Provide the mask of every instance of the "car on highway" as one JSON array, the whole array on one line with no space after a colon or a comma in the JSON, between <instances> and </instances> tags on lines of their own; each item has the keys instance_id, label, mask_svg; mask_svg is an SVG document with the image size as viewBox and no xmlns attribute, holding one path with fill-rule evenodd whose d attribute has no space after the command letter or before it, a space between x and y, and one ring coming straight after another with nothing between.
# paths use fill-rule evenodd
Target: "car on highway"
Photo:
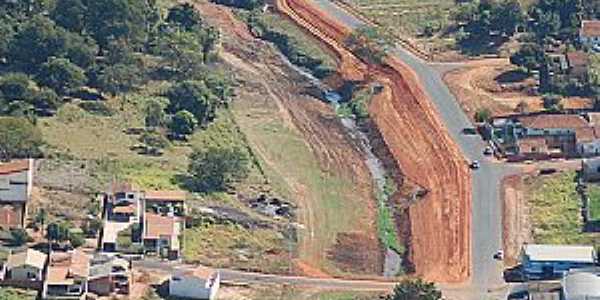
<instances>
[{"instance_id":1,"label":"car on highway","mask_svg":"<svg viewBox=\"0 0 600 300\"><path fill-rule=\"evenodd\" d=\"M475 160L473 161L469 164L469 167L472 169L478 169L480 168L480 164L479 161Z\"/></svg>"},{"instance_id":2,"label":"car on highway","mask_svg":"<svg viewBox=\"0 0 600 300\"><path fill-rule=\"evenodd\" d=\"M485 147L485 148L483 152L483 154L488 156L493 154L493 149L489 146Z\"/></svg>"}]
</instances>

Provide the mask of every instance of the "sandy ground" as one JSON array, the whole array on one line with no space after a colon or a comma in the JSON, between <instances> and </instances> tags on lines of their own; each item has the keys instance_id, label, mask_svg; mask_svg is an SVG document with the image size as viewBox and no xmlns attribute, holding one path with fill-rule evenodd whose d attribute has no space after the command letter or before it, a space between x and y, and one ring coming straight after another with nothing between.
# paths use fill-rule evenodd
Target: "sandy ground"
<instances>
[{"instance_id":1,"label":"sandy ground","mask_svg":"<svg viewBox=\"0 0 600 300\"><path fill-rule=\"evenodd\" d=\"M451 139L425 95L414 73L400 61L390 59L386 67L370 65L366 66L340 45L350 30L301 0L277 1L278 9L309 31L336 52L341 61L340 66L341 73L353 75L369 70L363 77L374 78L384 84L384 91L374 100L369 108L373 120L401 171L408 180L415 182L430 191L423 199L410 207L411 237L411 256L417 273L426 279L441 282L459 282L467 279L470 271L470 175L457 146Z\"/></svg>"},{"instance_id":2,"label":"sandy ground","mask_svg":"<svg viewBox=\"0 0 600 300\"><path fill-rule=\"evenodd\" d=\"M530 77L513 81L501 81L502 76L516 70L515 66L511 64L507 58L498 58L469 61L461 63L460 67L445 73L444 80L454 94L469 117L473 118L476 111L482 108L489 108L494 115L499 115L519 112L518 105L522 102L526 103L526 112L543 111L543 102L541 96L533 95L531 91L537 82ZM593 104L591 100L579 97L569 97L562 100L565 109L590 108Z\"/></svg>"},{"instance_id":3,"label":"sandy ground","mask_svg":"<svg viewBox=\"0 0 600 300\"><path fill-rule=\"evenodd\" d=\"M240 121L253 126L265 122L271 122L275 118L281 121L287 129L299 133L318 161L322 170L333 173L352 181L356 187L348 193L354 193L352 203L345 203L344 208L336 213L357 215L347 232L337 231L340 223L332 214L326 200L318 198L292 169L283 169L277 159L268 148L270 143L262 143L260 139L249 136L249 142L257 155L271 168L275 170L290 187L299 206L298 222L305 226L307 234L303 234L298 245L298 256L294 261L295 271L302 274L318 277L329 277L331 269L327 267L332 264L346 272L355 272L354 266L369 266L360 270L363 274L379 275L382 264L382 258L376 235L375 218L375 202L373 198L371 177L357 144L349 138L329 105L307 95L302 95L307 81L288 66L270 45L254 38L247 30L247 26L234 17L228 8L207 3L197 2L197 7L213 24L217 24L223 31L224 40L220 58L233 67L243 83L237 91L242 106L247 107L247 113L239 116ZM365 238L362 246L358 247L336 244L336 234L358 233ZM331 261L330 257L360 257L359 261ZM355 212L347 212L349 208ZM369 253L361 256L360 253Z\"/></svg>"},{"instance_id":4,"label":"sandy ground","mask_svg":"<svg viewBox=\"0 0 600 300\"><path fill-rule=\"evenodd\" d=\"M502 181L501 194L503 200L503 246L505 257L504 261L507 266L513 266L517 264L519 260L519 255L520 249L523 244L531 241L531 229L529 221L527 204L524 193L525 186L521 175L513 175L507 177Z\"/></svg>"}]
</instances>

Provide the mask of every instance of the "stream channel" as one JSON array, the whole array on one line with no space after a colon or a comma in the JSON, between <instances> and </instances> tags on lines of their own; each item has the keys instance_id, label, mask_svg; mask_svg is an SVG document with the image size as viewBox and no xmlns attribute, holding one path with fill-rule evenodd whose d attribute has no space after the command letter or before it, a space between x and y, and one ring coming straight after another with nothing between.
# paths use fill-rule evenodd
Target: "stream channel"
<instances>
[{"instance_id":1,"label":"stream channel","mask_svg":"<svg viewBox=\"0 0 600 300\"><path fill-rule=\"evenodd\" d=\"M375 187L374 194L379 206L384 206L388 205L388 195L385 193L386 171L380 159L374 153L368 137L357 125L353 117L344 117L338 116L348 135L354 140L358 142L366 157L365 162L370 172L374 182ZM281 52L280 55L287 65L299 73L311 82L323 99L330 103L335 111L339 108L342 101L342 96L336 91L332 90L315 77L309 72L291 63ZM402 257L395 251L386 247L384 264L383 269L383 277L395 277L401 271Z\"/></svg>"}]
</instances>

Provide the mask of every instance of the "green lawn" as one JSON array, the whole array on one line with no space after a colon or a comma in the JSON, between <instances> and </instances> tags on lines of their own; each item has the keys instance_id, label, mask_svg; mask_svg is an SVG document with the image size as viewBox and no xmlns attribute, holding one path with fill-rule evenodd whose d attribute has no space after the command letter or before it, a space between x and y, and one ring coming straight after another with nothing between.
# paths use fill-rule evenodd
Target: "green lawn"
<instances>
[{"instance_id":1,"label":"green lawn","mask_svg":"<svg viewBox=\"0 0 600 300\"><path fill-rule=\"evenodd\" d=\"M592 184L588 184L590 185L587 185L587 189L589 197L589 207L590 221L600 221L600 186Z\"/></svg>"},{"instance_id":2,"label":"green lawn","mask_svg":"<svg viewBox=\"0 0 600 300\"><path fill-rule=\"evenodd\" d=\"M587 244L594 243L599 240L597 235L582 232L584 224L581 214L581 201L576 191L575 172L565 172L554 175L539 177L530 180L530 190L528 194L528 202L531 212L531 220L533 228L533 238L536 243L561 244Z\"/></svg>"}]
</instances>

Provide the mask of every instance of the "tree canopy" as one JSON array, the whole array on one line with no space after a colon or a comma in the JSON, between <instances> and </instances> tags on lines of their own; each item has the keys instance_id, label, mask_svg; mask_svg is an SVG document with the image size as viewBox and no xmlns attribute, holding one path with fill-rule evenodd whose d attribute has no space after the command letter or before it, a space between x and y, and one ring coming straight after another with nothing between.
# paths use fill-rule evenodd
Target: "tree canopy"
<instances>
[{"instance_id":1,"label":"tree canopy","mask_svg":"<svg viewBox=\"0 0 600 300\"><path fill-rule=\"evenodd\" d=\"M249 169L249 160L246 152L238 147L221 147L209 146L208 148L196 149L190 157L189 171L192 176L191 183L191 188L195 191L203 192L220 191L224 190L231 184L247 176Z\"/></svg>"},{"instance_id":2,"label":"tree canopy","mask_svg":"<svg viewBox=\"0 0 600 300\"><path fill-rule=\"evenodd\" d=\"M41 148L43 142L41 132L27 118L9 117L0 117L0 160L8 160L18 158L40 157L42 155Z\"/></svg>"},{"instance_id":3,"label":"tree canopy","mask_svg":"<svg viewBox=\"0 0 600 300\"><path fill-rule=\"evenodd\" d=\"M442 293L436 288L434 283L426 282L421 279L412 280L406 279L397 284L394 289L392 295L388 296L386 300L442 300Z\"/></svg>"}]
</instances>

